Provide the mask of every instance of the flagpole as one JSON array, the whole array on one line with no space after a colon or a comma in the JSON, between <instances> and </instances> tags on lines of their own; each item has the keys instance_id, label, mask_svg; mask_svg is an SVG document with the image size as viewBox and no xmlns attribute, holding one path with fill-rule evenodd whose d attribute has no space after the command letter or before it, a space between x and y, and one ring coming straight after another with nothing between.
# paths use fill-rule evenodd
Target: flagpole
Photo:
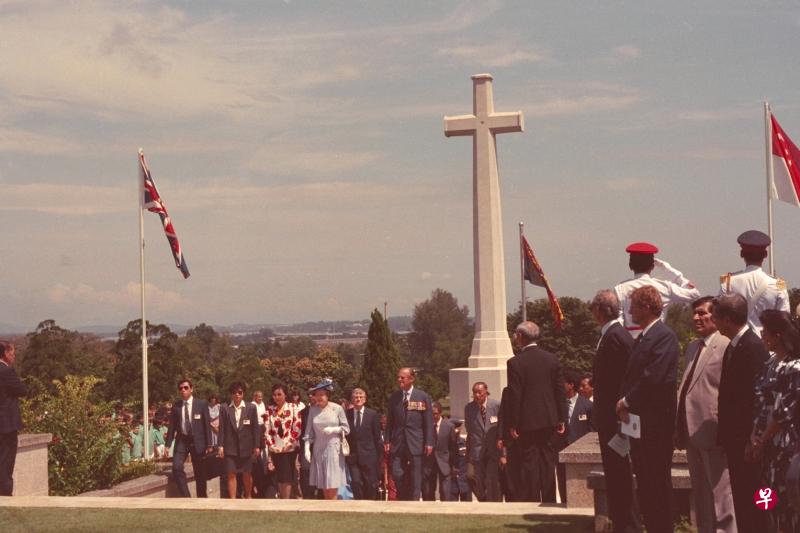
<instances>
[{"instance_id":1,"label":"flagpole","mask_svg":"<svg viewBox=\"0 0 800 533\"><path fill-rule=\"evenodd\" d=\"M145 260L144 219L143 215L144 207L144 178L140 175L138 176L139 184L138 188L139 192L139 221L140 267L141 321L142 371L143 405L143 420L144 454L146 459L150 459L149 449L150 435L149 421L148 364L148 355L147 332L145 312ZM140 158L138 166L142 167L143 149L139 148L139 154Z\"/></svg>"},{"instance_id":2,"label":"flagpole","mask_svg":"<svg viewBox=\"0 0 800 533\"><path fill-rule=\"evenodd\" d=\"M519 222L519 231L520 239L519 237L520 257L521 283L521 302L522 310L521 317L523 322L527 321L527 301L525 279L525 257L523 244L524 226L524 222Z\"/></svg>"},{"instance_id":3,"label":"flagpole","mask_svg":"<svg viewBox=\"0 0 800 533\"><path fill-rule=\"evenodd\" d=\"M770 273L773 277L775 274L774 257L775 253L775 241L773 233L773 222L772 201L774 186L774 173L772 153L772 138L771 111L768 101L764 101L764 108L765 130L765 157L767 184L766 188L767 198L768 234L771 241L771 245L769 255L769 263Z\"/></svg>"}]
</instances>

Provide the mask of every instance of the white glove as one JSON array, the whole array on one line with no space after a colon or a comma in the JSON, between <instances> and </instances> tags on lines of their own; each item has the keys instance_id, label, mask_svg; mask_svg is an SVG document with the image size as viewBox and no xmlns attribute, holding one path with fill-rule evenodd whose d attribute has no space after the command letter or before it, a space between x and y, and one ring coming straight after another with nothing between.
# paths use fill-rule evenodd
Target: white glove
<instances>
[{"instance_id":1,"label":"white glove","mask_svg":"<svg viewBox=\"0 0 800 533\"><path fill-rule=\"evenodd\" d=\"M304 446L304 455L306 462L311 463L311 444L309 441L305 441Z\"/></svg>"},{"instance_id":2,"label":"white glove","mask_svg":"<svg viewBox=\"0 0 800 533\"><path fill-rule=\"evenodd\" d=\"M323 433L326 435L330 435L334 434L339 433L343 430L338 426L332 427L334 426L330 426L328 427L323 428Z\"/></svg>"}]
</instances>

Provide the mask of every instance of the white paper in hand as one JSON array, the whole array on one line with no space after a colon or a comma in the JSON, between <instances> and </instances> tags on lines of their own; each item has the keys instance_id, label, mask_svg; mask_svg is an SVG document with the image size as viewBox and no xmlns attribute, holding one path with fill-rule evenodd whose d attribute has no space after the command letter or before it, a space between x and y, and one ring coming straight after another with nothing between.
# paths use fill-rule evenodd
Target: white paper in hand
<instances>
[{"instance_id":1,"label":"white paper in hand","mask_svg":"<svg viewBox=\"0 0 800 533\"><path fill-rule=\"evenodd\" d=\"M629 423L621 422L621 427L620 432L633 438L641 438L641 427L640 416L633 414L629 414Z\"/></svg>"},{"instance_id":2,"label":"white paper in hand","mask_svg":"<svg viewBox=\"0 0 800 533\"><path fill-rule=\"evenodd\" d=\"M630 449L630 443L627 437L618 433L608 442L608 446L622 457L626 457L629 453Z\"/></svg>"}]
</instances>

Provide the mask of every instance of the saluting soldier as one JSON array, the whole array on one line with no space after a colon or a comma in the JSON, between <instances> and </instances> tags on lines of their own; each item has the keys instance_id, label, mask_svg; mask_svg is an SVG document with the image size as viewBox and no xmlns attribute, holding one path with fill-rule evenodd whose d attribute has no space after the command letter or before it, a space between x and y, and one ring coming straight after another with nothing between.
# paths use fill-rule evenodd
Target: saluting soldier
<instances>
[{"instance_id":1,"label":"saluting soldier","mask_svg":"<svg viewBox=\"0 0 800 533\"><path fill-rule=\"evenodd\" d=\"M645 242L636 242L627 246L626 252L630 254L629 261L629 268L634 272L634 277L615 286L614 290L620 304L620 314L624 321L624 326L634 338L638 337L642 329L639 325L633 322L630 312L630 295L635 289L645 286L654 286L660 294L663 304L663 308L661 316L662 321L666 318L667 307L673 303L683 303L688 304L700 297L700 292L683 274L668 263L654 256L660 251L655 245ZM650 276L656 265L666 274L665 280Z\"/></svg>"},{"instance_id":2,"label":"saluting soldier","mask_svg":"<svg viewBox=\"0 0 800 533\"><path fill-rule=\"evenodd\" d=\"M767 248L771 243L769 236L760 231L750 230L741 234L737 240L741 248L740 255L745 260L745 269L720 276L720 295L729 294L739 294L744 297L748 305L748 324L760 337L762 328L759 317L762 312L768 309L790 312L788 294L785 281L767 274L762 268L763 261L768 255Z\"/></svg>"}]
</instances>

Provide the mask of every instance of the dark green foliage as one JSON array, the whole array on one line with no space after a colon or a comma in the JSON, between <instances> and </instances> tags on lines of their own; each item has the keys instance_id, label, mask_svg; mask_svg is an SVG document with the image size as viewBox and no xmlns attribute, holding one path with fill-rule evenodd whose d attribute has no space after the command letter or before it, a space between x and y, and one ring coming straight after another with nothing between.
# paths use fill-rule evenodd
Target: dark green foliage
<instances>
[{"instance_id":1,"label":"dark green foliage","mask_svg":"<svg viewBox=\"0 0 800 533\"><path fill-rule=\"evenodd\" d=\"M153 325L147 322L149 390L150 401L165 401L175 396L176 379L194 369L188 357L178 357L177 345L178 337L164 324ZM114 350L116 357L116 365L106 385L107 398L114 398L124 401L141 400L142 386L141 320L135 320L128 323L125 329L120 331Z\"/></svg>"},{"instance_id":2,"label":"dark green foliage","mask_svg":"<svg viewBox=\"0 0 800 533\"><path fill-rule=\"evenodd\" d=\"M367 343L359 382L361 387L366 391L369 405L383 414L387 411L389 395L397 388L396 379L398 369L401 365L394 340L394 336L382 314L376 308L371 315L372 320L369 330Z\"/></svg>"},{"instance_id":3,"label":"dark green foliage","mask_svg":"<svg viewBox=\"0 0 800 533\"><path fill-rule=\"evenodd\" d=\"M63 380L68 374L79 375L103 375L110 369L111 360L103 351L102 343L90 335L84 335L61 328L52 320L46 320L38 324L37 329L26 336L27 344L24 350L19 355L18 366L21 375L26 378L34 393L44 390L54 392L53 380Z\"/></svg>"},{"instance_id":4,"label":"dark green foliage","mask_svg":"<svg viewBox=\"0 0 800 533\"><path fill-rule=\"evenodd\" d=\"M678 338L682 355L688 343L696 337L692 320L693 312L690 305L676 304L671 304L668 308L665 322L676 334Z\"/></svg>"},{"instance_id":5,"label":"dark green foliage","mask_svg":"<svg viewBox=\"0 0 800 533\"><path fill-rule=\"evenodd\" d=\"M569 297L563 297L558 299L565 317L560 334L554 331L554 322L549 302L546 298L527 303L527 319L539 325L541 335L537 345L557 355L564 366L583 372L591 371L596 346L600 329L590 311L587 303L577 298ZM521 321L521 309L507 317L509 335L514 329Z\"/></svg>"},{"instance_id":6,"label":"dark green foliage","mask_svg":"<svg viewBox=\"0 0 800 533\"><path fill-rule=\"evenodd\" d=\"M429 299L415 306L412 322L412 331L409 337L410 354L408 360L409 365L418 368L430 387L435 390L444 391L448 389L450 368L466 367L474 332L468 316L470 312L466 306L459 307L458 300L446 290L436 288ZM436 400L443 396L434 395L434 390L425 390Z\"/></svg>"},{"instance_id":7,"label":"dark green foliage","mask_svg":"<svg viewBox=\"0 0 800 533\"><path fill-rule=\"evenodd\" d=\"M22 400L22 411L26 430L35 433L52 433L53 440L49 447L49 494L69 496L92 490L111 487L112 481L120 476L122 439L117 425L109 416L113 411L112 404L103 402L89 403L93 388L103 381L95 377L80 377L68 375L63 382L59 380L54 381L54 394L45 392L31 398Z\"/></svg>"},{"instance_id":8,"label":"dark green foliage","mask_svg":"<svg viewBox=\"0 0 800 533\"><path fill-rule=\"evenodd\" d=\"M338 403L339 399L348 394L356 383L357 369L346 363L338 353L328 347L322 347L311 357L291 357L279 359L266 359L261 362L262 370L273 383L281 383L287 386L290 391L296 390L302 393L325 378L330 378L335 382L336 388L331 399Z\"/></svg>"}]
</instances>

